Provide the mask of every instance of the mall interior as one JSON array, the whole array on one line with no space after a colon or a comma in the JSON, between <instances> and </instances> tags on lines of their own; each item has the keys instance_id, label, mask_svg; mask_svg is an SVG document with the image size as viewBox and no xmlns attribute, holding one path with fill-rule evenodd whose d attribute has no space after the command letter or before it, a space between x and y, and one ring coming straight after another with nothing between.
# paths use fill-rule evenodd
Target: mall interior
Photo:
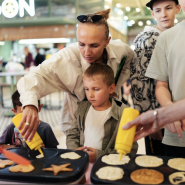
<instances>
[{"instance_id":1,"label":"mall interior","mask_svg":"<svg viewBox=\"0 0 185 185\"><path fill-rule=\"evenodd\" d=\"M8 125L12 122L12 118L16 115L11 111L13 107L11 96L17 89L17 83L22 77L31 71L36 69L43 61L50 59L53 55L69 46L69 45L78 41L77 35L78 23L77 16L91 14L97 11L105 9L111 9L109 17L107 21L109 26L109 35L113 41L119 39L133 50L135 50L134 39L142 32L146 26L155 26L157 22L154 17L152 17L150 10L146 5L150 0L0 0L0 135L2 135ZM49 124L50 125L59 144L57 147L60 149L66 149L66 133L61 131L61 115L64 107L65 93L56 87L55 91L41 98L40 100L43 105L42 110L39 114L39 119ZM131 89L131 86L128 79L126 85L122 84L122 96L121 98L126 105L131 108L134 108ZM144 137L138 141L138 149L137 154L146 154ZM180 23L185 17L184 11L180 11L173 22L176 24ZM31 57L31 62L29 66L26 66L26 60ZM33 80L30 84L35 81Z\"/></svg>"}]
</instances>

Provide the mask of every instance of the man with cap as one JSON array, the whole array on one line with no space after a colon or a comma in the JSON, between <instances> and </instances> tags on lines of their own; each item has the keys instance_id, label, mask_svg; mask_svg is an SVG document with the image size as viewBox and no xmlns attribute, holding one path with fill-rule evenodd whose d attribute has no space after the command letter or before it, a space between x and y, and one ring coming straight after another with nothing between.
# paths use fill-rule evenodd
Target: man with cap
<instances>
[{"instance_id":1,"label":"man with cap","mask_svg":"<svg viewBox=\"0 0 185 185\"><path fill-rule=\"evenodd\" d=\"M155 94L156 80L146 77L145 74L155 47L158 38L161 33L166 30L174 26L175 15L179 13L181 8L177 0L152 0L145 5L151 9L151 14L157 22L157 26L145 26L144 31L137 36L134 42L135 46L135 50L137 57L137 59L131 63L131 74L130 74L133 96L133 100L135 108L141 113L158 108L160 105L157 100ZM151 135L150 135L145 138L146 154L151 155L164 155L164 147L161 142L163 137L163 131L160 131Z\"/></svg>"}]
</instances>

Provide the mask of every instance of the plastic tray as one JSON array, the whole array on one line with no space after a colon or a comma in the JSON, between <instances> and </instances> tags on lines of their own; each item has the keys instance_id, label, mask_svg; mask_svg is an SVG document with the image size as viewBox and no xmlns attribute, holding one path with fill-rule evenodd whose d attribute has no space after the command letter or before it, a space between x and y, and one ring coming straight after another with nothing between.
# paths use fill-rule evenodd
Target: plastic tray
<instances>
[{"instance_id":1,"label":"plastic tray","mask_svg":"<svg viewBox=\"0 0 185 185\"><path fill-rule=\"evenodd\" d=\"M0 179L3 180L23 182L29 182L56 183L70 183L75 182L81 178L87 169L89 160L88 154L82 151L74 151L82 157L76 160L66 159L61 159L60 155L67 152L73 152L73 150L62 149L46 148L42 149L45 156L44 158L38 159L35 157L40 153L37 151L29 151L29 149L25 148L9 148L10 151L17 153L22 156L30 160L35 168L32 172L26 173L19 172L17 173L13 173L8 170L10 166L6 166L4 169L0 169ZM72 164L68 167L73 169L73 171L71 172L59 172L57 176L54 176L53 172L43 171L42 169L44 168L51 167L51 164L59 165L63 164L67 164L65 163L70 163ZM4 160L6 158L2 155L0 155L0 159ZM15 165L17 164L12 164Z\"/></svg>"},{"instance_id":2,"label":"plastic tray","mask_svg":"<svg viewBox=\"0 0 185 185\"><path fill-rule=\"evenodd\" d=\"M92 169L91 174L91 182L94 184L117 184L128 185L133 184L133 185L137 184L130 179L130 174L134 171L138 169L152 169L156 170L160 172L164 175L164 179L163 183L160 184L162 185L167 185L171 184L169 181L169 175L175 172L179 172L180 171L170 168L167 164L169 159L171 159L175 157L157 156L158 157L163 159L163 165L162 165L158 167L147 167L147 168L139 166L135 163L135 158L141 155L137 155L129 154L130 160L128 164L122 165L109 165L101 161L101 159L103 156L98 159L95 163ZM122 179L114 181L99 179L97 175L95 173L101 168L106 166L111 166L118 167L123 169L125 174L124 174ZM180 184L185 184L185 182L183 183Z\"/></svg>"}]
</instances>

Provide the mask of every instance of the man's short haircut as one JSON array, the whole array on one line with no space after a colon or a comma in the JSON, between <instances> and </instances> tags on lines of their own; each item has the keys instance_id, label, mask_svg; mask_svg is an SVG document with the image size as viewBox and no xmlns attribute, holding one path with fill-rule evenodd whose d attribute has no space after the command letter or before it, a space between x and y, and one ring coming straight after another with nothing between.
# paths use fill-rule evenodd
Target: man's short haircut
<instances>
[{"instance_id":1,"label":"man's short haircut","mask_svg":"<svg viewBox=\"0 0 185 185\"><path fill-rule=\"evenodd\" d=\"M16 90L13 94L11 98L12 98L12 101L14 109L17 110L17 106L22 106L22 103L20 101L20 95L18 91ZM40 100L38 100L38 105L40 108Z\"/></svg>"},{"instance_id":2,"label":"man's short haircut","mask_svg":"<svg viewBox=\"0 0 185 185\"><path fill-rule=\"evenodd\" d=\"M94 63L96 64L92 64L89 68L87 68L83 75L83 78L87 77L88 78L93 78L95 76L101 76L104 82L105 83L109 86L115 83L114 77L114 73L111 67L103 63Z\"/></svg>"}]
</instances>

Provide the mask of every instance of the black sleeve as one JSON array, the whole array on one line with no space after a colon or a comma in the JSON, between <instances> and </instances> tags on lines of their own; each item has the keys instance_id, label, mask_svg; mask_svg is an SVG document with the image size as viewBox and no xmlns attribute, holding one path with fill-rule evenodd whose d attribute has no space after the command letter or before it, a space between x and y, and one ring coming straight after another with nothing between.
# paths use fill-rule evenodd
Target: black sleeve
<instances>
[{"instance_id":1,"label":"black sleeve","mask_svg":"<svg viewBox=\"0 0 185 185\"><path fill-rule=\"evenodd\" d=\"M14 133L14 129L15 127L13 123L12 123L8 125L0 138L0 144L8 144L13 145L12 138Z\"/></svg>"},{"instance_id":2,"label":"black sleeve","mask_svg":"<svg viewBox=\"0 0 185 185\"><path fill-rule=\"evenodd\" d=\"M59 144L55 136L51 127L50 126L49 124L46 128L45 133L46 131L46 140L45 147L48 148L57 148L57 144L58 146Z\"/></svg>"},{"instance_id":3,"label":"black sleeve","mask_svg":"<svg viewBox=\"0 0 185 185\"><path fill-rule=\"evenodd\" d=\"M58 146L59 144L52 130L52 129L49 124L45 123L42 123L40 127L38 127L37 131L43 141L44 144L46 148L57 148L57 144Z\"/></svg>"}]
</instances>

